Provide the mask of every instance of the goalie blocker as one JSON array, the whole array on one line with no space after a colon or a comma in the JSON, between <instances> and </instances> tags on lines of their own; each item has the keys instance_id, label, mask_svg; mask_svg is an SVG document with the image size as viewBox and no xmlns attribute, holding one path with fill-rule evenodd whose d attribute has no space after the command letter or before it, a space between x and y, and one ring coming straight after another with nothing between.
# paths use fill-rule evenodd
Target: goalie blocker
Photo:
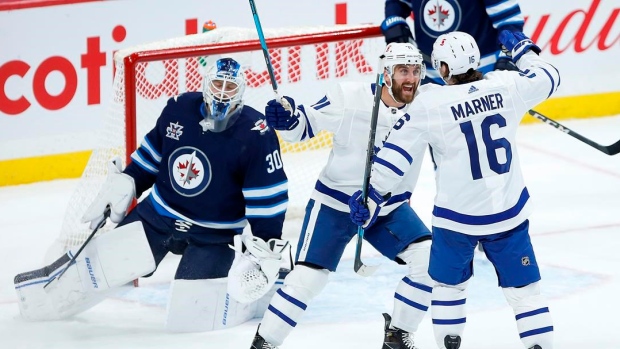
<instances>
[{"instance_id":1,"label":"goalie blocker","mask_svg":"<svg viewBox=\"0 0 620 349\"><path fill-rule=\"evenodd\" d=\"M49 265L40 269L18 274L14 280L20 312L24 319L35 321L60 320L85 311L112 295L122 286L139 277L153 272L156 267L142 224L138 221L119 227L94 238L87 244L71 266L66 267L77 251L71 250ZM251 247L255 250L267 247L261 256L269 271L261 282L244 285L254 287L253 292L246 288L247 294L251 294L256 298L239 302L229 294L227 278L196 280L174 280L171 285L165 326L167 330L175 332L200 332L226 328L238 325L256 317L261 317L266 309L272 296L281 286L288 269L280 269L281 252L288 244L280 240L276 244L273 240L268 244L259 239L258 247ZM242 275L250 269L231 268L231 273ZM58 276L66 268L64 274L44 287L48 282ZM248 254L242 254L238 257L246 261ZM250 241L256 241L256 238L249 236Z\"/></svg>"}]
</instances>

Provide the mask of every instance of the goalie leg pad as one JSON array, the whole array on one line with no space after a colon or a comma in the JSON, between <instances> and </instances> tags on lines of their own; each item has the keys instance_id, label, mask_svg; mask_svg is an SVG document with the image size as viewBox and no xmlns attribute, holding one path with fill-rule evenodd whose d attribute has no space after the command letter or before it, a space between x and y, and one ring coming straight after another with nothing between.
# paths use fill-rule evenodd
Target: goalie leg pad
<instances>
[{"instance_id":1,"label":"goalie leg pad","mask_svg":"<svg viewBox=\"0 0 620 349\"><path fill-rule=\"evenodd\" d=\"M431 240L426 240L418 243L410 244L404 251L396 256L404 261L409 267L408 274L398 284L394 297L394 304L391 325L409 332L416 332L430 305L432 292L434 283L428 274Z\"/></svg>"},{"instance_id":2,"label":"goalie leg pad","mask_svg":"<svg viewBox=\"0 0 620 349\"><path fill-rule=\"evenodd\" d=\"M43 268L36 270L19 274L14 278L15 289L18 296L18 303L21 315L25 320L34 321L57 320L65 318L83 311L95 305L105 298L105 293L101 292L87 294L83 292L82 282L77 268L73 265L67 269L60 279L54 281L55 285L51 284L44 289L45 285L53 278L59 275L66 267L72 257L72 253L67 253L51 264Z\"/></svg>"},{"instance_id":3,"label":"goalie leg pad","mask_svg":"<svg viewBox=\"0 0 620 349\"><path fill-rule=\"evenodd\" d=\"M98 237L98 241L92 248L97 250L96 255L98 263L98 269L101 270L101 275L95 274L95 277L103 282L106 288L112 288L121 286L144 275L151 273L155 270L156 264L142 225L141 221L137 221L117 228Z\"/></svg>"},{"instance_id":4,"label":"goalie leg pad","mask_svg":"<svg viewBox=\"0 0 620 349\"><path fill-rule=\"evenodd\" d=\"M20 274L15 277L15 288L18 294L20 312L25 319L34 320L52 320L65 318L84 311L97 304L117 288L155 269L155 264L141 222L135 222L115 229L91 240L84 248L73 264L66 269L69 262L79 248L70 251L55 262L44 268L30 272ZM56 277L66 268L62 277Z\"/></svg>"},{"instance_id":5,"label":"goalie leg pad","mask_svg":"<svg viewBox=\"0 0 620 349\"><path fill-rule=\"evenodd\" d=\"M283 287L276 292L264 316L259 329L259 334L267 341L276 346L280 346L296 325L306 309L309 302L321 292L327 284L329 273L328 269L316 269L303 265L297 265L288 275L285 279Z\"/></svg>"},{"instance_id":6,"label":"goalie leg pad","mask_svg":"<svg viewBox=\"0 0 620 349\"><path fill-rule=\"evenodd\" d=\"M520 337L526 348L533 347L536 343L543 348L552 348L553 344L553 322L549 310L547 300L541 295L540 291L539 282L535 282L523 287L517 288L512 287L502 288L504 294L509 304L513 308Z\"/></svg>"},{"instance_id":7,"label":"goalie leg pad","mask_svg":"<svg viewBox=\"0 0 620 349\"><path fill-rule=\"evenodd\" d=\"M169 331L174 332L203 332L233 327L248 321L255 317L257 303L242 304L231 298L227 292L227 282L225 277L216 279L190 280L177 279L172 282L170 289L170 297L168 302L165 328Z\"/></svg>"}]
</instances>

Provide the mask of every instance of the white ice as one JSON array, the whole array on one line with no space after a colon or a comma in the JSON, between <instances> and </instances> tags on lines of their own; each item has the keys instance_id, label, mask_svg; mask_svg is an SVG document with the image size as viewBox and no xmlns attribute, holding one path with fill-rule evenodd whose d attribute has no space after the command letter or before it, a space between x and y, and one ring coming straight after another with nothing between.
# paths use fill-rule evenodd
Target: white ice
<instances>
[{"instance_id":1,"label":"white ice","mask_svg":"<svg viewBox=\"0 0 620 349\"><path fill-rule=\"evenodd\" d=\"M543 276L542 289L550 301L550 307L555 323L556 348L566 349L601 348L619 348L616 333L620 308L620 155L608 156L547 125L538 123L521 127L518 144L527 185L537 210L530 218L532 239ZM154 277L140 280L141 287L131 288L123 295L109 300L69 320L50 322L26 322L20 318L12 279L18 273L42 267L44 254L60 230L65 206L77 180L60 180L35 184L0 188L0 348L53 348L74 349L133 348L166 349L175 348L249 348L259 320L228 330L194 334L169 334L163 328L167 287L178 259L172 257L165 260ZM383 263L378 272L369 278L360 277L351 272L352 245L348 248L338 271L331 275L331 283L310 305L304 317L281 349L348 348L381 348L383 329L382 312L391 312L393 288L405 270L377 256L366 244L364 258L367 263ZM513 315L496 284L495 272L486 260L478 256L475 262L475 275L469 287L467 324L461 349L522 349L517 333ZM620 116L607 118L567 121L562 123L596 142L607 145L620 139ZM434 188L431 165L428 160L413 198L413 205L425 222L429 224ZM436 348L428 314L416 335L416 344L422 349ZM287 222L286 236L295 241L300 222Z\"/></svg>"}]
</instances>

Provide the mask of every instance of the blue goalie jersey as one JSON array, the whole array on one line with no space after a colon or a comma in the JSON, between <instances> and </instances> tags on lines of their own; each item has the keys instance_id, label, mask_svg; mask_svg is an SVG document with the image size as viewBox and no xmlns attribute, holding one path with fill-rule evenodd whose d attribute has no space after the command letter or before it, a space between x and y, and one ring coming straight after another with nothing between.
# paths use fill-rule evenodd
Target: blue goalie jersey
<instances>
[{"instance_id":1,"label":"blue goalie jersey","mask_svg":"<svg viewBox=\"0 0 620 349\"><path fill-rule=\"evenodd\" d=\"M189 222L206 228L242 230L249 222L253 234L264 239L280 238L288 201L287 178L283 169L278 139L275 132L268 127L261 113L248 106L243 106L232 126L221 132L205 131L201 123L207 113L201 92L189 92L169 99L158 120L155 127L146 135L138 149L131 155L132 161L123 172L134 178L138 197L145 191L152 187L150 194L145 200L150 200L160 215Z\"/></svg>"}]
</instances>

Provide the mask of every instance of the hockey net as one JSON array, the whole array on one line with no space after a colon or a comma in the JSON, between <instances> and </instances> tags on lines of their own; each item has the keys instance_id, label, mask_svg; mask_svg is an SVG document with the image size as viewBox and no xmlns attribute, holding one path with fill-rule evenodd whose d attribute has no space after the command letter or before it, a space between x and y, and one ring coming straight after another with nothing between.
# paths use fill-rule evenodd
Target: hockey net
<instances>
[{"instance_id":1,"label":"hockey net","mask_svg":"<svg viewBox=\"0 0 620 349\"><path fill-rule=\"evenodd\" d=\"M245 69L247 84L243 102L262 112L267 101L275 97L259 41L255 30L250 28L219 28L208 32L141 45L118 51L114 57L115 67L112 100L106 114L100 144L93 152L67 208L61 232L54 247L50 249L56 256L74 246L80 245L90 234L87 225L79 223L81 216L98 192L106 177L108 160L119 155L125 164L144 136L152 127L169 98L186 91L201 91L204 67L224 56L231 57L240 62ZM323 96L330 85L338 81L373 81L378 59L385 46L380 30L377 26L300 27L264 30L280 95L292 96L298 104L312 105ZM283 162L289 181L289 208L286 219L302 216L317 177L326 160L331 144L331 134L321 133L310 141L292 144L281 142Z\"/></svg>"}]
</instances>

